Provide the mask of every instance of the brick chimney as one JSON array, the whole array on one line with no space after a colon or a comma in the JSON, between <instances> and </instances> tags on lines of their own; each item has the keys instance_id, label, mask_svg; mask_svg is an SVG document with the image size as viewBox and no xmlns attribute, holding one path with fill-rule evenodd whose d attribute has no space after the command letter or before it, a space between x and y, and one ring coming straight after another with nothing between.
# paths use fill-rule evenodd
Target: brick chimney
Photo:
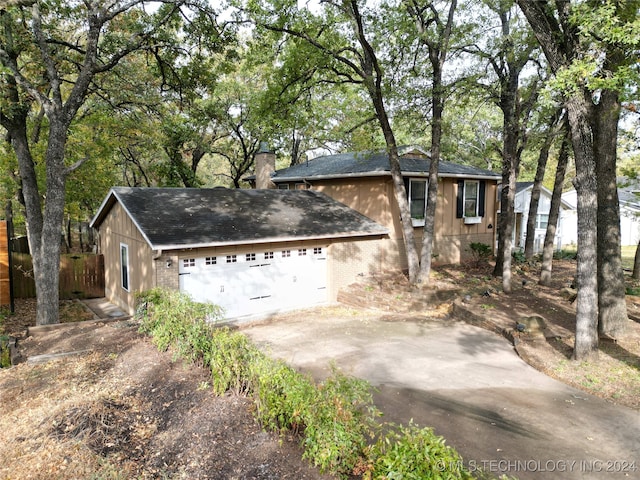
<instances>
[{"instance_id":1,"label":"brick chimney","mask_svg":"<svg viewBox=\"0 0 640 480\"><path fill-rule=\"evenodd\" d=\"M276 188L275 184L271 181L271 176L275 171L275 153L269 149L267 142L261 142L259 150L255 156L256 186L257 189L271 189Z\"/></svg>"}]
</instances>

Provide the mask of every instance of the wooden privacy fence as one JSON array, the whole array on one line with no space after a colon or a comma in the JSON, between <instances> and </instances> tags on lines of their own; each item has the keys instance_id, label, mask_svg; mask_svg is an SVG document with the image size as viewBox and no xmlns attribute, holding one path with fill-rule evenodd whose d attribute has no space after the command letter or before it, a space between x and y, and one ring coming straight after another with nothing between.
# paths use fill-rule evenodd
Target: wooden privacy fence
<instances>
[{"instance_id":1,"label":"wooden privacy fence","mask_svg":"<svg viewBox=\"0 0 640 480\"><path fill-rule=\"evenodd\" d=\"M61 255L60 272L60 283L59 287L60 299L93 298L105 297L104 259L102 255L88 254ZM16 298L30 298L36 296L35 283L33 276L32 257L28 254L12 252L13 266L13 282L14 294Z\"/></svg>"}]
</instances>

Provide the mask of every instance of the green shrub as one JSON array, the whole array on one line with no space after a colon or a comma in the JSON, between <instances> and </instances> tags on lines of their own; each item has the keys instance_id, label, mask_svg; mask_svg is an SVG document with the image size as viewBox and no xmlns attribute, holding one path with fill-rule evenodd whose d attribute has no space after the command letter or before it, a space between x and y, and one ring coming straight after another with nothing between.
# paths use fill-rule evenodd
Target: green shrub
<instances>
[{"instance_id":1,"label":"green shrub","mask_svg":"<svg viewBox=\"0 0 640 480\"><path fill-rule=\"evenodd\" d=\"M165 351L173 347L175 356L197 363L201 362L209 347L208 343L212 327L209 322L219 319L221 314L220 308L214 305L194 302L188 295L178 292L156 288L138 295L138 304L136 315L141 321L140 330L152 336L153 341L159 350Z\"/></svg>"},{"instance_id":2,"label":"green shrub","mask_svg":"<svg viewBox=\"0 0 640 480\"><path fill-rule=\"evenodd\" d=\"M515 250L512 252L512 256L514 263L519 264L523 264L527 262L527 260L525 254L523 250L517 249L519 250Z\"/></svg>"},{"instance_id":3,"label":"green shrub","mask_svg":"<svg viewBox=\"0 0 640 480\"><path fill-rule=\"evenodd\" d=\"M483 263L487 262L493 255L493 251L490 245L484 243L478 242L473 242L469 244L469 248L472 254L474 263L478 267Z\"/></svg>"},{"instance_id":4,"label":"green shrub","mask_svg":"<svg viewBox=\"0 0 640 480\"><path fill-rule=\"evenodd\" d=\"M205 364L211 371L213 391L220 396L229 390L239 394L249 393L249 381L252 375L250 370L256 357L262 356L261 352L253 345L247 337L237 332L233 332L228 327L213 330L210 338L208 350L205 356Z\"/></svg>"},{"instance_id":5,"label":"green shrub","mask_svg":"<svg viewBox=\"0 0 640 480\"><path fill-rule=\"evenodd\" d=\"M557 260L576 260L577 258L577 251L575 250L570 250L563 249L559 250L555 250L553 254L553 258Z\"/></svg>"},{"instance_id":6,"label":"green shrub","mask_svg":"<svg viewBox=\"0 0 640 480\"><path fill-rule=\"evenodd\" d=\"M369 462L369 469L362 477L367 480L390 479L416 480L439 479L470 479L474 477L464 468L462 459L454 449L446 445L444 438L437 436L430 428L420 428L413 424L407 426L399 426L389 431L375 442L368 450Z\"/></svg>"},{"instance_id":7,"label":"green shrub","mask_svg":"<svg viewBox=\"0 0 640 480\"><path fill-rule=\"evenodd\" d=\"M640 286L636 286L638 287L626 287L625 291L626 295L635 296L640 296Z\"/></svg>"},{"instance_id":8,"label":"green shrub","mask_svg":"<svg viewBox=\"0 0 640 480\"><path fill-rule=\"evenodd\" d=\"M373 404L370 385L366 381L346 376L334 367L331 376L317 387L316 399L308 405L302 415L305 424L304 457L312 461L321 471L342 475L350 475L357 465L362 463L364 451L368 441L372 437L375 424L375 418L379 416L379 412Z\"/></svg>"},{"instance_id":9,"label":"green shrub","mask_svg":"<svg viewBox=\"0 0 640 480\"><path fill-rule=\"evenodd\" d=\"M9 346L9 337L6 335L0 335L0 368L5 368L11 366L11 354Z\"/></svg>"},{"instance_id":10,"label":"green shrub","mask_svg":"<svg viewBox=\"0 0 640 480\"><path fill-rule=\"evenodd\" d=\"M252 375L251 388L255 409L256 418L263 428L283 433L289 431L296 433L303 433L305 426L304 414L308 405L314 401L316 396L316 387L312 379L307 375L300 374L284 363L264 356L261 358L255 357L251 375Z\"/></svg>"}]
</instances>

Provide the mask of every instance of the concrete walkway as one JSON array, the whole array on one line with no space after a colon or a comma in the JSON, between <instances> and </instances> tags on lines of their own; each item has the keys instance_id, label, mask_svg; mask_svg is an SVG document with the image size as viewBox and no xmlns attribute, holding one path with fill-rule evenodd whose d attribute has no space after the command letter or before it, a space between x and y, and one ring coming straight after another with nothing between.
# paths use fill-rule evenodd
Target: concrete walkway
<instances>
[{"instance_id":1,"label":"concrete walkway","mask_svg":"<svg viewBox=\"0 0 640 480\"><path fill-rule=\"evenodd\" d=\"M276 320L241 327L242 331L274 356L321 379L327 376L333 361L345 372L367 380L378 389L374 400L384 414L383 420L406 424L411 420L422 426L431 426L462 454L465 463L472 471L480 468L497 476L505 474L523 479L595 479L640 478L640 412L615 405L560 383L535 370L520 359L506 339L482 329L460 322L386 321L374 315L344 316L316 315L310 310L280 317Z\"/></svg>"}]
</instances>

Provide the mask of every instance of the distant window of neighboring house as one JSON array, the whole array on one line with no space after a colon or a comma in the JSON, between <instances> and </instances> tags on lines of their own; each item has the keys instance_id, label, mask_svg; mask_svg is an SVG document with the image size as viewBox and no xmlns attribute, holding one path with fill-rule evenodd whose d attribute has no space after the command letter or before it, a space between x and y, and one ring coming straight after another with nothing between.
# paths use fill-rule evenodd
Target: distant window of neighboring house
<instances>
[{"instance_id":1,"label":"distant window of neighboring house","mask_svg":"<svg viewBox=\"0 0 640 480\"><path fill-rule=\"evenodd\" d=\"M295 185L295 189L298 190L305 190L309 188L306 183L296 183Z\"/></svg>"},{"instance_id":2,"label":"distant window of neighboring house","mask_svg":"<svg viewBox=\"0 0 640 480\"><path fill-rule=\"evenodd\" d=\"M425 214L426 210L426 203L427 179L409 179L405 184L407 188L407 192L412 222L414 226L420 226L424 225Z\"/></svg>"},{"instance_id":3,"label":"distant window of neighboring house","mask_svg":"<svg viewBox=\"0 0 640 480\"><path fill-rule=\"evenodd\" d=\"M546 229L548 224L549 215L547 214L538 214L536 218L536 229Z\"/></svg>"},{"instance_id":4,"label":"distant window of neighboring house","mask_svg":"<svg viewBox=\"0 0 640 480\"><path fill-rule=\"evenodd\" d=\"M463 218L466 224L480 223L485 214L485 197L486 181L482 180L459 180L458 185L456 217Z\"/></svg>"},{"instance_id":5,"label":"distant window of neighboring house","mask_svg":"<svg viewBox=\"0 0 640 480\"><path fill-rule=\"evenodd\" d=\"M120 255L121 277L121 285L124 290L129 291L130 284L129 271L129 258L128 245L121 243L120 246Z\"/></svg>"},{"instance_id":6,"label":"distant window of neighboring house","mask_svg":"<svg viewBox=\"0 0 640 480\"><path fill-rule=\"evenodd\" d=\"M288 183L281 183L277 184L277 189L288 190L290 188Z\"/></svg>"}]
</instances>

